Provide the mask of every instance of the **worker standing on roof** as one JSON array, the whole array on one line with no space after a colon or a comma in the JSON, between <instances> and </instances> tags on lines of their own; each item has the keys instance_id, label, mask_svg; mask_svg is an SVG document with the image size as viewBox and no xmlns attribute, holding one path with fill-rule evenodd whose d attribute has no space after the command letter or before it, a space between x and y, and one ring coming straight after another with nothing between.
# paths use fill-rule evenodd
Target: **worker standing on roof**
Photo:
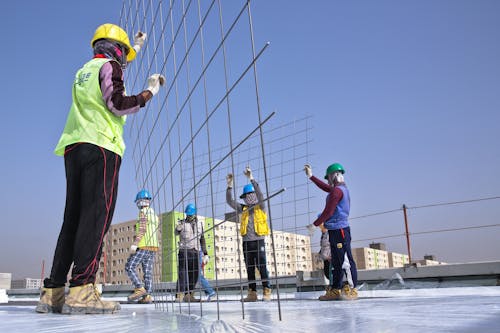
<instances>
[{"instance_id":1,"label":"worker standing on roof","mask_svg":"<svg viewBox=\"0 0 500 333\"><path fill-rule=\"evenodd\" d=\"M93 58L77 71L72 88L73 100L62 135L55 149L55 155L64 156L67 186L64 218L56 246L50 277L45 279L40 300L36 308L36 312L89 313L93 314L106 313L114 313L121 308L117 302L102 301L94 285L102 251L104 237L109 228L115 207L118 182L118 175L125 146L123 138L123 131L126 115L138 112L159 90L165 79L159 74L154 74L148 78L148 88L137 95L127 96L124 89L123 72L129 62L133 60L145 41L146 35L140 31L135 35L133 47L127 34L120 26L112 24L103 24L97 28L91 41L93 52ZM73 264L67 299L64 292L68 273Z\"/></svg>"},{"instance_id":2,"label":"worker standing on roof","mask_svg":"<svg viewBox=\"0 0 500 333\"><path fill-rule=\"evenodd\" d=\"M242 195L239 197L245 201L243 205L234 200L232 195L233 189L233 174L228 174L226 178L227 182L226 199L229 206L236 210L241 216L240 232L243 238L243 251L248 277L248 292L247 297L243 298L243 302L254 302L258 300L255 276L255 269L258 269L260 274L263 288L263 301L270 301L272 292L268 274L265 244L265 236L269 234L270 230L268 225L265 203L263 195L257 182L252 175L252 171L248 165L243 174L249 179L250 183L244 186Z\"/></svg>"},{"instance_id":3,"label":"worker standing on roof","mask_svg":"<svg viewBox=\"0 0 500 333\"><path fill-rule=\"evenodd\" d=\"M134 241L130 247L130 255L125 266L125 269L129 278L132 282L134 286L134 292L128 296L128 301L137 301L142 304L151 304L153 300L151 295L152 291L153 275L153 267L155 255L159 248L158 241L158 234L159 230L158 218L153 209L150 205L152 197L147 189L143 189L136 194L135 202L139 210L139 214L137 222L135 226L135 232ZM141 263L144 276L144 283L140 280L136 270Z\"/></svg>"},{"instance_id":4,"label":"worker standing on roof","mask_svg":"<svg viewBox=\"0 0 500 333\"><path fill-rule=\"evenodd\" d=\"M204 233L203 223L197 217L197 210L195 204L189 203L185 209L185 219L178 221L175 230L175 234L179 236L178 267L178 292L176 295L176 302L200 302L200 299L195 298L194 293L195 286L199 278L200 269L199 256L200 251L203 252L202 263L207 264L209 260Z\"/></svg>"},{"instance_id":5,"label":"worker standing on roof","mask_svg":"<svg viewBox=\"0 0 500 333\"><path fill-rule=\"evenodd\" d=\"M327 301L345 299L356 299L358 295L356 290L357 280L357 271L351 250L351 236L348 218L350 210L350 198L349 191L344 181L344 176L345 171L342 165L338 163L334 163L327 168L325 178L328 182L328 185L314 176L313 177L311 165L307 164L303 167L308 178L316 184L319 188L328 193L324 210L313 223L307 226L310 230L324 223L324 227L328 229L331 252L331 262L333 267L332 278L330 281L330 287L322 297L318 298L322 301ZM344 284L342 286L343 274L347 277Z\"/></svg>"}]
</instances>

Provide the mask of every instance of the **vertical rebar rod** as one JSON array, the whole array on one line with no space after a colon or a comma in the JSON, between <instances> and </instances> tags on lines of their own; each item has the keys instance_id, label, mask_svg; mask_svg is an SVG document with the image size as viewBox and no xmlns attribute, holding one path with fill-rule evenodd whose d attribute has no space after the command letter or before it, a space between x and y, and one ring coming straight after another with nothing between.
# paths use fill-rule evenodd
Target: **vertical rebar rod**
<instances>
[{"instance_id":1,"label":"vertical rebar rod","mask_svg":"<svg viewBox=\"0 0 500 333\"><path fill-rule=\"evenodd\" d=\"M263 131L261 126L259 131L261 147L262 157L263 166L266 189L266 197L269 196L269 183L267 171L266 158L264 144ZM268 213L269 221L271 232L271 241L273 257L275 269L275 277L277 274L277 269L276 256L274 234L274 230L272 220L272 214L271 203L269 200L268 205ZM259 86L258 82L256 62L253 60L253 67L255 88L255 92L257 107L258 119L260 124L262 118L261 111L259 91ZM255 47L253 27L253 24L250 6L248 4L249 0L247 2L247 8L249 23L252 52L253 59L255 59L256 54ZM279 320L282 320L281 310L281 306L279 288L279 282L276 278L276 291L278 302L278 306Z\"/></svg>"},{"instance_id":2,"label":"vertical rebar rod","mask_svg":"<svg viewBox=\"0 0 500 333\"><path fill-rule=\"evenodd\" d=\"M408 222L407 213L407 207L404 203L403 205L404 220L405 226L405 233L407 245L407 249L408 255L409 264L411 264L412 260L411 253L410 238Z\"/></svg>"}]
</instances>

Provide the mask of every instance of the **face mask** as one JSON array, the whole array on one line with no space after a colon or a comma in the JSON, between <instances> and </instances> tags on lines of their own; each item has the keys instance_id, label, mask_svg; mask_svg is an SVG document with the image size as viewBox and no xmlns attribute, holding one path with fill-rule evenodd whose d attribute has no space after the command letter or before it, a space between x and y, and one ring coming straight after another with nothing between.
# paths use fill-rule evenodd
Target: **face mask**
<instances>
[{"instance_id":1,"label":"face mask","mask_svg":"<svg viewBox=\"0 0 500 333\"><path fill-rule=\"evenodd\" d=\"M344 182L344 178L341 172L334 172L334 173L329 175L329 182L334 185L337 184L342 183Z\"/></svg>"},{"instance_id":2,"label":"face mask","mask_svg":"<svg viewBox=\"0 0 500 333\"><path fill-rule=\"evenodd\" d=\"M145 199L141 199L136 202L138 208L141 209L144 207L150 206L149 205L149 200Z\"/></svg>"},{"instance_id":3,"label":"face mask","mask_svg":"<svg viewBox=\"0 0 500 333\"><path fill-rule=\"evenodd\" d=\"M243 200L248 205L254 205L258 203L257 197L255 192L250 192L252 193L247 193Z\"/></svg>"}]
</instances>

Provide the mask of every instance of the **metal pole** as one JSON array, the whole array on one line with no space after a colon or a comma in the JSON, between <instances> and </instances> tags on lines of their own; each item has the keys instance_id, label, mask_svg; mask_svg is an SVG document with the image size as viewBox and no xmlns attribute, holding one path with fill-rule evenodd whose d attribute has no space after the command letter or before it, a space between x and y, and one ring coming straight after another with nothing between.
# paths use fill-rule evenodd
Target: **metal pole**
<instances>
[{"instance_id":1,"label":"metal pole","mask_svg":"<svg viewBox=\"0 0 500 333\"><path fill-rule=\"evenodd\" d=\"M405 232L407 244L407 250L409 263L410 265L412 261L411 254L411 250L409 232L408 223L407 212L407 208L405 204L403 204L403 209L405 225Z\"/></svg>"},{"instance_id":2,"label":"metal pole","mask_svg":"<svg viewBox=\"0 0 500 333\"><path fill-rule=\"evenodd\" d=\"M46 261L42 260L41 276L42 285L43 287L44 274L44 270L45 262Z\"/></svg>"},{"instance_id":3,"label":"metal pole","mask_svg":"<svg viewBox=\"0 0 500 333\"><path fill-rule=\"evenodd\" d=\"M102 282L105 286L106 282L106 280L107 268L106 270L107 262L107 248L106 248L103 254L103 282Z\"/></svg>"}]
</instances>

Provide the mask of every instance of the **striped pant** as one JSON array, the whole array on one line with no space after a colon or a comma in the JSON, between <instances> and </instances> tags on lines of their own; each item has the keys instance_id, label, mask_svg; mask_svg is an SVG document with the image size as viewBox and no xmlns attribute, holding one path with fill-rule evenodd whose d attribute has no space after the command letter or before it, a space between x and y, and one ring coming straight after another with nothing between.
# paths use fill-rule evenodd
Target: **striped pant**
<instances>
[{"instance_id":1,"label":"striped pant","mask_svg":"<svg viewBox=\"0 0 500 333\"><path fill-rule=\"evenodd\" d=\"M125 269L129 278L132 282L135 288L144 287L148 293L152 293L152 288L153 266L155 256L155 252L153 251L138 249L134 254L130 255L125 266ZM136 269L139 264L142 264L142 267L144 275L144 285L138 275Z\"/></svg>"}]
</instances>

